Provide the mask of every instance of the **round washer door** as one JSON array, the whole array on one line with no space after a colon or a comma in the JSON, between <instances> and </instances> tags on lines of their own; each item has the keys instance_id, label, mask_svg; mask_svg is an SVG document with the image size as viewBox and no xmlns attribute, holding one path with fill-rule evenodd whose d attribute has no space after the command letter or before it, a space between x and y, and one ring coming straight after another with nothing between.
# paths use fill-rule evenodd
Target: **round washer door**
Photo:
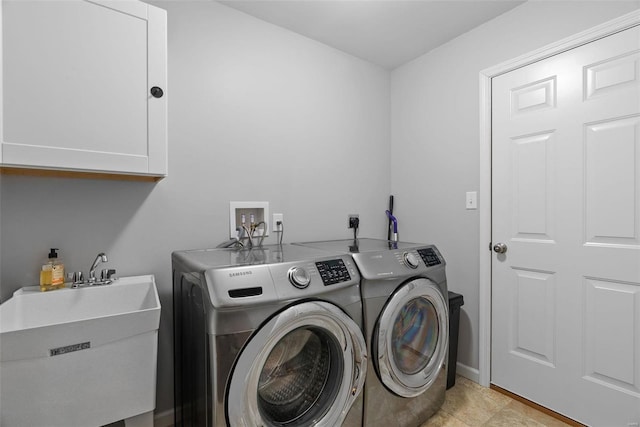
<instances>
[{"instance_id":1,"label":"round washer door","mask_svg":"<svg viewBox=\"0 0 640 427\"><path fill-rule=\"evenodd\" d=\"M272 318L253 335L241 353L233 371L226 401L228 422L231 426L333 426L341 425L349 410L362 389L366 375L367 353L364 338L357 324L335 305L319 301L310 301L291 306Z\"/></svg>"},{"instance_id":2,"label":"round washer door","mask_svg":"<svg viewBox=\"0 0 640 427\"><path fill-rule=\"evenodd\" d=\"M390 390L402 397L415 397L427 390L435 381L446 358L448 346L448 306L438 287L431 280L420 278L411 281L402 286L389 298L380 315L374 337L373 348L377 351L376 358L377 367L383 384Z\"/></svg>"}]
</instances>

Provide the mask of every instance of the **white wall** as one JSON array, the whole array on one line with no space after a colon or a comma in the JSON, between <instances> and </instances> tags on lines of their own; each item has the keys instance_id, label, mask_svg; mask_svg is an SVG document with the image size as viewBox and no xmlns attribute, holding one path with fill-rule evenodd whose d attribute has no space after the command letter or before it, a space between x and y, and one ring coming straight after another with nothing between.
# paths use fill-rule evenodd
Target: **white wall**
<instances>
[{"instance_id":1,"label":"white wall","mask_svg":"<svg viewBox=\"0 0 640 427\"><path fill-rule=\"evenodd\" d=\"M396 200L395 212L399 218L401 239L432 242L438 246L446 259L449 289L464 295L465 304L461 311L458 360L473 371L478 368L479 231L478 210L465 210L465 191L479 191L479 71L526 53L631 11L640 7L640 2L594 1L530 1L393 71L391 75L392 135L391 188ZM487 200L485 195L479 195L479 204Z\"/></svg>"},{"instance_id":2,"label":"white wall","mask_svg":"<svg viewBox=\"0 0 640 427\"><path fill-rule=\"evenodd\" d=\"M109 267L116 268L119 275L155 274L163 306L160 332L157 411L172 409L172 310L170 253L174 250L214 246L228 237L228 201L233 200L269 201L271 212L284 212L285 242L348 237L347 213L360 213L362 235L385 236L385 210L389 193L389 73L385 70L212 1L181 1L159 1L154 3L168 11L169 65L169 176L156 184L133 182L5 176L1 177L1 299L6 300L16 288L37 283L39 267L51 247L58 247L68 270L87 270L99 251L109 254ZM275 243L270 236L265 243Z\"/></svg>"}]
</instances>

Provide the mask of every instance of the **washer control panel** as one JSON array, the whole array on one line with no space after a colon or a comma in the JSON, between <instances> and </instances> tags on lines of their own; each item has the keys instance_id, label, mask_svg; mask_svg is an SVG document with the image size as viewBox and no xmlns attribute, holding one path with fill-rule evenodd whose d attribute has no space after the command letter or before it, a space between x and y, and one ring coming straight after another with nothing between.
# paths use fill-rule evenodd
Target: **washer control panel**
<instances>
[{"instance_id":1,"label":"washer control panel","mask_svg":"<svg viewBox=\"0 0 640 427\"><path fill-rule=\"evenodd\" d=\"M429 267L435 266L441 264L440 260L433 248L426 248L424 249L418 249L418 253L426 265Z\"/></svg>"},{"instance_id":2,"label":"washer control panel","mask_svg":"<svg viewBox=\"0 0 640 427\"><path fill-rule=\"evenodd\" d=\"M315 264L325 286L334 285L334 284L343 282L350 281L351 277L348 271L347 267L342 259L335 259L326 261L316 262Z\"/></svg>"}]
</instances>

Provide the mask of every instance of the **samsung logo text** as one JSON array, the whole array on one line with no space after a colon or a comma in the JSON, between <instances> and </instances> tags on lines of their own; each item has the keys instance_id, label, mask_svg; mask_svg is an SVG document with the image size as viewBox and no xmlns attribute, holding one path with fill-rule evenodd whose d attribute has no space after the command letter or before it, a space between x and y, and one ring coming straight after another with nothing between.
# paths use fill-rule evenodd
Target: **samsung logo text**
<instances>
[{"instance_id":1,"label":"samsung logo text","mask_svg":"<svg viewBox=\"0 0 640 427\"><path fill-rule=\"evenodd\" d=\"M252 273L252 271L243 271L241 272L237 272L229 273L229 277L236 277L240 276L251 275Z\"/></svg>"}]
</instances>

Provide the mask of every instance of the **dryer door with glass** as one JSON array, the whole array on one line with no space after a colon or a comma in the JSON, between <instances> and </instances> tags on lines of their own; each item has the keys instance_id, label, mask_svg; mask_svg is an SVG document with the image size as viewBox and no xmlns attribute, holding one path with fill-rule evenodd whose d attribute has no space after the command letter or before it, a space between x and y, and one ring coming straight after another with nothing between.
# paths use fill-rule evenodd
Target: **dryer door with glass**
<instances>
[{"instance_id":1,"label":"dryer door with glass","mask_svg":"<svg viewBox=\"0 0 640 427\"><path fill-rule=\"evenodd\" d=\"M341 425L349 410L362 389L366 374L367 355L364 338L357 324L339 308L327 302L309 301L291 306L273 317L254 334L242 351L232 372L230 384L226 399L228 422L230 426L323 426L332 427Z\"/></svg>"},{"instance_id":2,"label":"dryer door with glass","mask_svg":"<svg viewBox=\"0 0 640 427\"><path fill-rule=\"evenodd\" d=\"M381 313L373 336L372 351L377 353L372 356L382 382L389 390L403 397L416 397L429 388L437 378L446 358L448 346L448 305L438 287L431 281L425 278L418 278L402 285L394 292L385 305Z\"/></svg>"}]
</instances>

